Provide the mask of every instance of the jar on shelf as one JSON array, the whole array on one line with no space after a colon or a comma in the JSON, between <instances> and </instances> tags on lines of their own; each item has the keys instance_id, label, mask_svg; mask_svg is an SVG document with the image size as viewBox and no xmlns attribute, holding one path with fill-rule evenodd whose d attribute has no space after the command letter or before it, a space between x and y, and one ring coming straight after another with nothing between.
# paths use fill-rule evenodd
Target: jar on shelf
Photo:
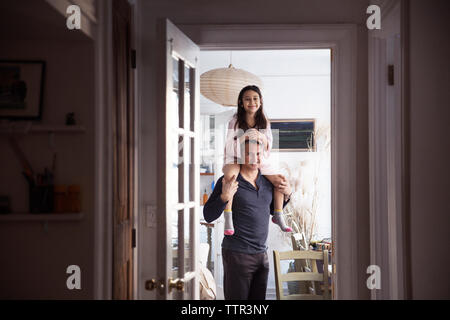
<instances>
[{"instance_id":1,"label":"jar on shelf","mask_svg":"<svg viewBox=\"0 0 450 320\"><path fill-rule=\"evenodd\" d=\"M68 188L68 212L81 212L81 189L79 185L70 185Z\"/></svg>"},{"instance_id":2,"label":"jar on shelf","mask_svg":"<svg viewBox=\"0 0 450 320\"><path fill-rule=\"evenodd\" d=\"M68 203L67 186L65 185L55 185L54 188L54 206L53 211L56 213L60 213L67 212L68 210Z\"/></svg>"}]
</instances>

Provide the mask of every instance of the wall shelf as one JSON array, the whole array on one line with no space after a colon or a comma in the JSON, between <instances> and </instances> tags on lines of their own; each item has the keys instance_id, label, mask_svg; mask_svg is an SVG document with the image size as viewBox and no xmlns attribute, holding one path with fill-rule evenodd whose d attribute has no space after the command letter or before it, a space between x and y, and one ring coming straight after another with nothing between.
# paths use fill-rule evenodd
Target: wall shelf
<instances>
[{"instance_id":1,"label":"wall shelf","mask_svg":"<svg viewBox=\"0 0 450 320\"><path fill-rule=\"evenodd\" d=\"M29 133L84 133L86 130L83 126L79 125L72 125L68 126L66 125L32 125L29 131Z\"/></svg>"},{"instance_id":2,"label":"wall shelf","mask_svg":"<svg viewBox=\"0 0 450 320\"><path fill-rule=\"evenodd\" d=\"M83 219L84 215L83 213L44 213L40 214L24 213L12 213L8 214L0 214L0 222L19 222L38 221L42 222L55 221L79 221Z\"/></svg>"},{"instance_id":3,"label":"wall shelf","mask_svg":"<svg viewBox=\"0 0 450 320\"><path fill-rule=\"evenodd\" d=\"M70 134L85 133L86 130L84 126L80 125L63 125L41 124L32 124L16 126L11 124L7 126L0 126L0 134L42 134L61 133Z\"/></svg>"}]
</instances>

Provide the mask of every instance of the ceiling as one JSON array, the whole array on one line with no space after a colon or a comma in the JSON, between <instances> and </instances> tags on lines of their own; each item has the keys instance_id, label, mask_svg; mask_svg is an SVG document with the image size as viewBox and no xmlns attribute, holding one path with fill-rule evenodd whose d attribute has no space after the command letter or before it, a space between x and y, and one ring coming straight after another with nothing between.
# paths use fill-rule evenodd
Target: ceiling
<instances>
[{"instance_id":1,"label":"ceiling","mask_svg":"<svg viewBox=\"0 0 450 320\"><path fill-rule=\"evenodd\" d=\"M231 50L202 50L200 53L200 74L216 68L227 68L231 62L235 68L243 69L256 75L261 78L264 84L272 86L274 81L278 79L292 79L292 81L303 77L330 76L330 53L329 49L303 49L299 50ZM231 110L236 110L236 107L224 107L208 99L201 95L200 100L200 106L201 114L216 114ZM261 88L263 92L268 88Z\"/></svg>"},{"instance_id":2,"label":"ceiling","mask_svg":"<svg viewBox=\"0 0 450 320\"><path fill-rule=\"evenodd\" d=\"M44 0L0 0L0 40L6 41L23 40L43 41L48 40L73 41L89 41L89 38L81 32L73 31L66 28L66 18L58 12Z\"/></svg>"}]
</instances>

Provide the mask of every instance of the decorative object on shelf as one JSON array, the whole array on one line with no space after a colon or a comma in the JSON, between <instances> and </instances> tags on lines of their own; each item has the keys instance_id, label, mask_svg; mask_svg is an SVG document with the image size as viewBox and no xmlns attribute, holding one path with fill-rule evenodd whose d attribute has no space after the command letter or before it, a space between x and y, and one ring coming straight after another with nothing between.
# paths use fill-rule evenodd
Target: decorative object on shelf
<instances>
[{"instance_id":1,"label":"decorative object on shelf","mask_svg":"<svg viewBox=\"0 0 450 320\"><path fill-rule=\"evenodd\" d=\"M219 68L207 71L200 76L200 91L203 96L216 103L224 106L237 107L237 100L240 90L247 85L255 85L261 88L263 87L262 80L257 76L249 72L242 69L237 69L232 66L231 51L230 54L230 63L228 68Z\"/></svg>"},{"instance_id":2,"label":"decorative object on shelf","mask_svg":"<svg viewBox=\"0 0 450 320\"><path fill-rule=\"evenodd\" d=\"M310 246L311 244L312 250L321 251L327 250L330 252L332 252L332 246L331 239L327 238L325 239L320 240L322 241L311 241Z\"/></svg>"},{"instance_id":3,"label":"decorative object on shelf","mask_svg":"<svg viewBox=\"0 0 450 320\"><path fill-rule=\"evenodd\" d=\"M81 187L78 185L70 185L68 188L68 212L70 212L77 213L81 211Z\"/></svg>"},{"instance_id":4,"label":"decorative object on shelf","mask_svg":"<svg viewBox=\"0 0 450 320\"><path fill-rule=\"evenodd\" d=\"M10 202L10 198L9 196L5 196L1 195L0 198L0 214L6 214L11 213Z\"/></svg>"},{"instance_id":5,"label":"decorative object on shelf","mask_svg":"<svg viewBox=\"0 0 450 320\"><path fill-rule=\"evenodd\" d=\"M39 185L29 184L29 209L30 213L49 213L53 212L53 195L54 197L53 189L53 185Z\"/></svg>"},{"instance_id":6,"label":"decorative object on shelf","mask_svg":"<svg viewBox=\"0 0 450 320\"><path fill-rule=\"evenodd\" d=\"M68 210L68 201L67 186L65 185L55 185L54 188L54 212L56 213L60 213L67 212Z\"/></svg>"},{"instance_id":7,"label":"decorative object on shelf","mask_svg":"<svg viewBox=\"0 0 450 320\"><path fill-rule=\"evenodd\" d=\"M36 174L35 177L28 177L25 175L29 184L29 209L31 213L49 213L54 212L54 182L53 173L45 167L43 174Z\"/></svg>"},{"instance_id":8,"label":"decorative object on shelf","mask_svg":"<svg viewBox=\"0 0 450 320\"><path fill-rule=\"evenodd\" d=\"M6 118L16 120L26 119L29 120L37 120L41 119L43 101L45 70L46 65L45 61L28 61L6 60L0 60L0 118Z\"/></svg>"},{"instance_id":9,"label":"decorative object on shelf","mask_svg":"<svg viewBox=\"0 0 450 320\"><path fill-rule=\"evenodd\" d=\"M43 173L35 173L25 155L20 148L15 137L10 135L9 142L11 147L21 163L23 169L22 173L28 183L29 195L29 212L34 214L39 213L49 213L53 212L54 206L54 175L56 163L56 152L53 155L51 170L46 167Z\"/></svg>"},{"instance_id":10,"label":"decorative object on shelf","mask_svg":"<svg viewBox=\"0 0 450 320\"><path fill-rule=\"evenodd\" d=\"M203 195L203 200L202 198L203 202L202 201L203 205L205 205L208 199L208 194L206 192L206 188Z\"/></svg>"},{"instance_id":11,"label":"decorative object on shelf","mask_svg":"<svg viewBox=\"0 0 450 320\"><path fill-rule=\"evenodd\" d=\"M295 152L302 151L312 152L316 151L315 130L315 120L311 119L285 120L271 119L271 128L274 136L273 143L273 150L284 151L291 151Z\"/></svg>"},{"instance_id":12,"label":"decorative object on shelf","mask_svg":"<svg viewBox=\"0 0 450 320\"><path fill-rule=\"evenodd\" d=\"M76 125L75 114L74 112L71 112L66 114L66 125Z\"/></svg>"},{"instance_id":13,"label":"decorative object on shelf","mask_svg":"<svg viewBox=\"0 0 450 320\"><path fill-rule=\"evenodd\" d=\"M213 173L213 162L211 158L208 162L208 173Z\"/></svg>"}]
</instances>

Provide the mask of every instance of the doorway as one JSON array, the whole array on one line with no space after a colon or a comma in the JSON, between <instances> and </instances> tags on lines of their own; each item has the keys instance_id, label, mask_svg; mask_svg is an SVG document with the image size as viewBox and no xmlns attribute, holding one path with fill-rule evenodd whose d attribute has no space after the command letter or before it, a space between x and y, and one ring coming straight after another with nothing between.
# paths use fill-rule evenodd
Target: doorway
<instances>
[{"instance_id":1,"label":"doorway","mask_svg":"<svg viewBox=\"0 0 450 320\"><path fill-rule=\"evenodd\" d=\"M334 261L333 267L335 299L351 299L357 296L358 267L357 262L356 199L356 61L356 25L323 25L319 26L299 25L206 25L190 25L178 25L177 28L202 50L253 50L308 49L331 49L331 133L331 180L332 226ZM147 242L139 249L153 260L157 260L158 241ZM144 284L146 279L142 277L138 279L140 296L146 296ZM154 81L155 88L160 88L155 92L161 91L161 77L155 76ZM154 231L143 228L140 233L143 238ZM144 266L139 262L141 267L150 270L155 270L157 266ZM145 278L157 275L154 271ZM158 186L167 182L158 180ZM201 200L199 195L194 201Z\"/></svg>"},{"instance_id":2,"label":"doorway","mask_svg":"<svg viewBox=\"0 0 450 320\"><path fill-rule=\"evenodd\" d=\"M289 179L294 191L291 204L285 208L287 222L297 233L305 235L305 241L315 247L319 247L322 243L331 247L331 164L330 141L331 97L331 49L273 50L203 50L200 54L200 72L203 73L216 68L224 68L231 64L234 68L248 71L259 77L263 83L262 89L265 115L276 125L283 123L312 123L314 135L311 144L297 149L288 148L281 144L277 150L273 150L273 159L283 174ZM201 129L200 169L205 172L200 175L200 193L210 195L215 182L222 175L221 168L223 164L223 146L228 122L236 111L236 107L225 107L200 96ZM218 299L223 298L222 286L223 274L220 248L223 237L223 222L219 219L211 224L206 224L204 220L200 229L200 242L208 244L207 266L214 276L218 291ZM281 232L275 226L269 225L268 252L270 257L272 250L285 251L292 250L291 237ZM273 260L269 259L270 269L267 293L267 299L276 299ZM289 264L282 265L283 273L287 272Z\"/></svg>"}]
</instances>

